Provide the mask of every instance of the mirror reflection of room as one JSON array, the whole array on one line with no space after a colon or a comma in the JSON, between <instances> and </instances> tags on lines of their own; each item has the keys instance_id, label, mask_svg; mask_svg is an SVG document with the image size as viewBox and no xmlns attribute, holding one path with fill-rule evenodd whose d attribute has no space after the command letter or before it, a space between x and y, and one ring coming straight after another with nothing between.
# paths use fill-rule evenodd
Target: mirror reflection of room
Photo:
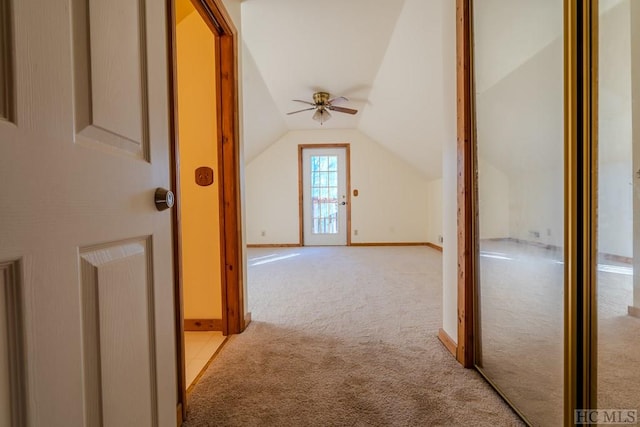
<instances>
[{"instance_id":1,"label":"mirror reflection of room","mask_svg":"<svg viewBox=\"0 0 640 427\"><path fill-rule=\"evenodd\" d=\"M598 151L598 258L597 281L598 321L598 408L610 408L640 409L640 292L640 277L637 273L640 266L640 257L634 255L640 252L640 2L627 0L599 0L599 75L598 98L599 114Z\"/></svg>"},{"instance_id":2,"label":"mirror reflection of room","mask_svg":"<svg viewBox=\"0 0 640 427\"><path fill-rule=\"evenodd\" d=\"M479 221L479 255L477 345L476 364L483 373L528 421L535 425L563 425L563 359L564 331L563 314L564 282L564 169L563 0L519 2L504 1L474 1L474 43Z\"/></svg>"}]
</instances>

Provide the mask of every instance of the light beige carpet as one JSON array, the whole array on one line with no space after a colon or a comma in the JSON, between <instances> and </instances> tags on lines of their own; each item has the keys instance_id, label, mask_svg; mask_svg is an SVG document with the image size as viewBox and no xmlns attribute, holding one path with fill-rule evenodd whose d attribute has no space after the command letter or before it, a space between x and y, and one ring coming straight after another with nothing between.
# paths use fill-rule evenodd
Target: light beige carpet
<instances>
[{"instance_id":1,"label":"light beige carpet","mask_svg":"<svg viewBox=\"0 0 640 427\"><path fill-rule=\"evenodd\" d=\"M524 425L477 372L462 368L435 337L441 322L441 253L424 247L360 248L334 248L254 249L249 251L249 305L254 321L244 333L231 338L195 387L189 399L187 426L497 426Z\"/></svg>"}]
</instances>

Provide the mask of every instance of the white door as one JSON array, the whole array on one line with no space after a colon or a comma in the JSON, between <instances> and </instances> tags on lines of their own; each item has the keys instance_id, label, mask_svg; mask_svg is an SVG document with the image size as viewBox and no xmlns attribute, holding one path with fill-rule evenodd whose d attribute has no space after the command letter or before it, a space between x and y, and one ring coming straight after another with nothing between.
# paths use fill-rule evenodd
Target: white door
<instances>
[{"instance_id":1,"label":"white door","mask_svg":"<svg viewBox=\"0 0 640 427\"><path fill-rule=\"evenodd\" d=\"M303 174L303 205L304 245L308 246L321 245L347 245L347 205L348 201L347 192L347 177L346 148L304 148L302 152Z\"/></svg>"},{"instance_id":2,"label":"white door","mask_svg":"<svg viewBox=\"0 0 640 427\"><path fill-rule=\"evenodd\" d=\"M0 0L0 46L0 77L1 95L0 122L0 307L0 345L0 377L0 426L175 426L177 398L170 210L157 211L153 201L156 187L170 187L166 25L165 0Z\"/></svg>"}]
</instances>

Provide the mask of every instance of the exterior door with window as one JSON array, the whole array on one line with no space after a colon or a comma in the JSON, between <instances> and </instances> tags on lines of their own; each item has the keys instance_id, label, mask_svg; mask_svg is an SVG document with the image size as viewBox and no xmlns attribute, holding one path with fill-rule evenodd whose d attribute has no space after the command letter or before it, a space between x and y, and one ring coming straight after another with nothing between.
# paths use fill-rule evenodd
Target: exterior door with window
<instances>
[{"instance_id":1,"label":"exterior door with window","mask_svg":"<svg viewBox=\"0 0 640 427\"><path fill-rule=\"evenodd\" d=\"M347 173L348 169L347 150L344 146L334 148L306 148L302 149L303 201L303 216L304 232L303 245L308 246L347 246L348 202Z\"/></svg>"},{"instance_id":2,"label":"exterior door with window","mask_svg":"<svg viewBox=\"0 0 640 427\"><path fill-rule=\"evenodd\" d=\"M0 0L0 179L0 426L176 426L176 347L170 210L158 211L153 201L157 187L169 188L169 149L166 2L161 0Z\"/></svg>"}]
</instances>

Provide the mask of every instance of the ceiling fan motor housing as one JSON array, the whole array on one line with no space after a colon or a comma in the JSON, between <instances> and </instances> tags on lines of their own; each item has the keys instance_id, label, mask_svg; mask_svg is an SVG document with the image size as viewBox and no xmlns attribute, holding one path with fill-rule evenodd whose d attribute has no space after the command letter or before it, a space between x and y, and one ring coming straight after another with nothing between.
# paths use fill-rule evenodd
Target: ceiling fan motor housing
<instances>
[{"instance_id":1,"label":"ceiling fan motor housing","mask_svg":"<svg viewBox=\"0 0 640 427\"><path fill-rule=\"evenodd\" d=\"M325 105L329 102L330 94L326 92L317 92L313 94L313 99L315 104L318 105Z\"/></svg>"}]
</instances>

